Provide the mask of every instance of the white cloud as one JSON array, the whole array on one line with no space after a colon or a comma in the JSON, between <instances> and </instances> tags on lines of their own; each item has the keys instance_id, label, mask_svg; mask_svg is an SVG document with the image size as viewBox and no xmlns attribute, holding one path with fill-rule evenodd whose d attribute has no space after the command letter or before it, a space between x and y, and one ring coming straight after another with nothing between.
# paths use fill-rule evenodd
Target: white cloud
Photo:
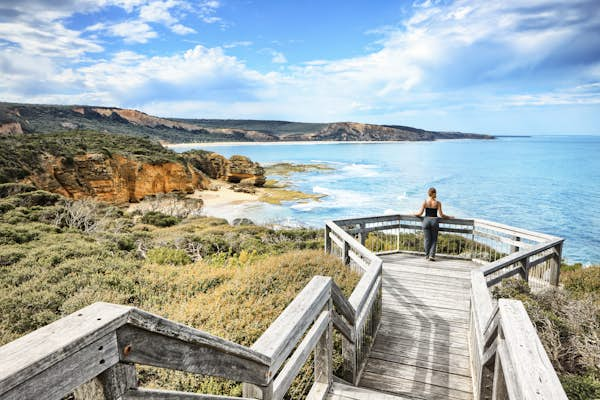
<instances>
[{"instance_id":1,"label":"white cloud","mask_svg":"<svg viewBox=\"0 0 600 400\"><path fill-rule=\"evenodd\" d=\"M284 54L280 52L274 51L272 54L272 61L273 63L282 64L287 63L287 60Z\"/></svg>"},{"instance_id":2,"label":"white cloud","mask_svg":"<svg viewBox=\"0 0 600 400\"><path fill-rule=\"evenodd\" d=\"M129 52L120 52L105 60L90 62L85 66L60 67L46 59L41 75L26 68L12 76L28 77L42 88L37 96L30 96L36 85L19 86L10 82L0 83L0 89L14 100L21 91L21 98L52 101L96 103L134 107L164 116L273 118L313 121L357 120L371 122L407 124L420 118L430 124L416 124L426 128L450 128L441 124L466 110L489 110L568 105L598 105L600 96L596 86L600 79L600 61L580 63L578 59L590 54L594 44L584 39L595 17L582 0L574 0L569 6L553 5L541 0L482 2L471 0L458 0L448 5L433 1L418 4L411 16L396 27L375 30L381 37L377 48L361 56L329 60L312 60L284 67L270 65L271 72L259 72L248 67L242 60L227 54L225 49L253 45L248 41L235 42L212 48L197 46L185 52L155 57ZM220 4L211 0L193 4L193 8L179 7L183 2L169 0L153 3L129 3L131 13L139 13L139 18L110 25L96 24L88 28L88 32L110 33L130 42L143 43L157 36L152 24L162 24L180 35L192 33L192 28L181 24L182 11L201 19L214 18ZM75 58L102 48L75 32L62 32L62 37L71 37L61 52ZM271 49L262 49L266 62L288 63L284 53ZM35 48L35 36L30 32L17 42L23 48ZM0 33L10 34L14 27L0 26ZM13 70L20 70L21 64L3 62ZM74 52L72 43L75 39L82 41ZM532 80L537 84L534 91L528 85ZM47 47L45 55L55 50Z\"/></svg>"},{"instance_id":3,"label":"white cloud","mask_svg":"<svg viewBox=\"0 0 600 400\"><path fill-rule=\"evenodd\" d=\"M149 25L141 21L133 20L110 25L107 29L108 33L114 36L123 38L126 43L146 43L149 39L156 38L158 35Z\"/></svg>"},{"instance_id":4,"label":"white cloud","mask_svg":"<svg viewBox=\"0 0 600 400\"><path fill-rule=\"evenodd\" d=\"M251 41L234 41L236 42L231 42L223 45L222 47L226 49L238 47L247 47L253 45L253 42Z\"/></svg>"},{"instance_id":5,"label":"white cloud","mask_svg":"<svg viewBox=\"0 0 600 400\"><path fill-rule=\"evenodd\" d=\"M175 24L170 27L173 32L180 35L185 35L189 34L198 33L193 29L189 27L185 26L181 24Z\"/></svg>"}]
</instances>

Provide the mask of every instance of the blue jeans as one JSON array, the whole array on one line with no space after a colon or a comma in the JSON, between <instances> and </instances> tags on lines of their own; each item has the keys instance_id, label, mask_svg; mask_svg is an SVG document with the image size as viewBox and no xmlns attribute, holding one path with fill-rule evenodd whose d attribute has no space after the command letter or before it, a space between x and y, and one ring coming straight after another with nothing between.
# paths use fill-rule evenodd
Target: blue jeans
<instances>
[{"instance_id":1,"label":"blue jeans","mask_svg":"<svg viewBox=\"0 0 600 400\"><path fill-rule=\"evenodd\" d=\"M438 236L439 226L439 217L424 217L422 224L423 229L424 233L424 238L425 256L431 257L435 257Z\"/></svg>"}]
</instances>

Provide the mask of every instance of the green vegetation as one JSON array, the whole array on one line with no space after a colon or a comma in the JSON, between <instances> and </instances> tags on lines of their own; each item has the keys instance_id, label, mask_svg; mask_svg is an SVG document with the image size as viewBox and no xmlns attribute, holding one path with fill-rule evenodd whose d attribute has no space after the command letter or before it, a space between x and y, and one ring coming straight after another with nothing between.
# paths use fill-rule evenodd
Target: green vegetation
<instances>
[{"instance_id":1,"label":"green vegetation","mask_svg":"<svg viewBox=\"0 0 600 400\"><path fill-rule=\"evenodd\" d=\"M176 162L184 162L184 158L173 151L165 148L159 144L145 139L122 135L107 134L87 131L24 135L14 136L0 136L0 183L14 182L25 178L31 174L45 171L43 164L43 155L47 154L57 157L62 157L67 165L74 157L88 153L98 153L110 157L116 154L144 162L158 164L169 161Z\"/></svg>"},{"instance_id":2,"label":"green vegetation","mask_svg":"<svg viewBox=\"0 0 600 400\"><path fill-rule=\"evenodd\" d=\"M158 211L149 211L142 216L141 221L146 224L150 224L159 227L167 227L175 225L180 222L181 219L170 215L168 215Z\"/></svg>"},{"instance_id":3,"label":"green vegetation","mask_svg":"<svg viewBox=\"0 0 600 400\"><path fill-rule=\"evenodd\" d=\"M526 282L518 279L507 280L493 291L496 298L515 298L523 302L553 365L557 371L569 398L579 400L600 398L600 289L600 266L586 267L565 265L561 273L562 288L549 290L532 294Z\"/></svg>"},{"instance_id":4,"label":"green vegetation","mask_svg":"<svg viewBox=\"0 0 600 400\"><path fill-rule=\"evenodd\" d=\"M334 257L323 255L322 231L305 229L276 230L254 225L232 226L222 219L200 217L183 219L176 225L161 227L143 222L144 216L129 215L109 205L87 201L69 201L51 193L36 191L23 184L0 184L0 204L11 204L0 216L0 346L94 302L101 301L131 305L195 327L244 345L251 345L314 275L330 275L348 296L359 278ZM232 395L241 395L241 385L236 382L155 368L139 368L141 385L171 389ZM301 398L312 380L308 364L289 393L289 398ZM75 221L64 218L68 213L79 215ZM164 220L163 216L152 215L151 221Z\"/></svg>"},{"instance_id":5,"label":"green vegetation","mask_svg":"<svg viewBox=\"0 0 600 400\"><path fill-rule=\"evenodd\" d=\"M324 164L305 164L283 163L276 163L266 166L265 167L265 174L270 175L287 176L293 173L314 172L332 171L334 168L328 165Z\"/></svg>"}]
</instances>

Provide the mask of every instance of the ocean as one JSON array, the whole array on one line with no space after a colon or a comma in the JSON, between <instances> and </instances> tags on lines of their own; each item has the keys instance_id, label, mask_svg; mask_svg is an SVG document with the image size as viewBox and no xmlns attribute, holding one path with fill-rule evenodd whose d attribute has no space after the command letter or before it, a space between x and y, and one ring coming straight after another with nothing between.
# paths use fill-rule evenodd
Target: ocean
<instances>
[{"instance_id":1,"label":"ocean","mask_svg":"<svg viewBox=\"0 0 600 400\"><path fill-rule=\"evenodd\" d=\"M210 214L231 219L244 216L261 223L322 227L327 219L399 213L415 213L426 196L427 189L432 186L436 188L445 213L461 218L480 218L564 237L565 241L563 255L570 262L600 265L600 136L564 136L503 137L493 140L452 140L428 142L271 144L196 146L228 156L236 154L244 155L263 164L281 162L326 164L332 167L332 171L296 173L286 177L275 177L290 183L292 188L306 192L328 195L321 200L304 203L288 203L280 206L261 203L253 203L206 210ZM177 151L188 151L191 147L177 147Z\"/></svg>"}]
</instances>

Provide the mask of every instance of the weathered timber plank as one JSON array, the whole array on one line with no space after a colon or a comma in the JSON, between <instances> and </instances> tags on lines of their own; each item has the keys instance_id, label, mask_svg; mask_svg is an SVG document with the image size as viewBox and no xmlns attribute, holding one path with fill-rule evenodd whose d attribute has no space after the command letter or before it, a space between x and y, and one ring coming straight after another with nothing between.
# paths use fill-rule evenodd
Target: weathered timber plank
<instances>
[{"instance_id":1,"label":"weathered timber plank","mask_svg":"<svg viewBox=\"0 0 600 400\"><path fill-rule=\"evenodd\" d=\"M214 347L209 343L195 343L179 339L174 335L167 335L161 332L153 332L134 326L127 325L117 330L117 336L121 361L154 366L219 377L261 385L267 385L269 378L269 365L261 362L242 357L236 354L232 354Z\"/></svg>"},{"instance_id":2,"label":"weathered timber plank","mask_svg":"<svg viewBox=\"0 0 600 400\"><path fill-rule=\"evenodd\" d=\"M369 358L365 371L375 373L394 378L395 377L406 379L411 379L417 382L449 389L470 393L472 389L472 383L471 378L466 376L423 368L416 366L400 364L379 359L373 359Z\"/></svg>"},{"instance_id":3,"label":"weathered timber plank","mask_svg":"<svg viewBox=\"0 0 600 400\"><path fill-rule=\"evenodd\" d=\"M153 389L139 388L130 390L123 396L123 400L140 400L138 399L147 400L242 400L247 398L245 398L205 394L191 393L176 391Z\"/></svg>"},{"instance_id":4,"label":"weathered timber plank","mask_svg":"<svg viewBox=\"0 0 600 400\"><path fill-rule=\"evenodd\" d=\"M263 353L271 358L270 372L274 374L281 366L291 351L310 325L319 314L330 297L332 279L328 277L315 276L292 301L280 315L258 339L252 346L253 350Z\"/></svg>"},{"instance_id":5,"label":"weathered timber plank","mask_svg":"<svg viewBox=\"0 0 600 400\"><path fill-rule=\"evenodd\" d=\"M428 337L435 338L439 340L443 339L453 341L467 343L467 331L459 332L447 330L437 330L426 327L408 326L402 327L398 326L380 325L379 333L388 336L397 334L401 336L424 337L424 335L428 335Z\"/></svg>"},{"instance_id":6,"label":"weathered timber plank","mask_svg":"<svg viewBox=\"0 0 600 400\"><path fill-rule=\"evenodd\" d=\"M466 274L465 277L447 276L431 274L426 270L409 271L397 270L390 270L386 269L384 274L390 277L417 281L434 282L441 282L446 285L450 285L458 287L469 287L469 278Z\"/></svg>"},{"instance_id":7,"label":"weathered timber plank","mask_svg":"<svg viewBox=\"0 0 600 400\"><path fill-rule=\"evenodd\" d=\"M425 273L429 276L441 276L461 279L469 279L470 275L470 270L464 269L459 270L455 269L446 269L439 267L433 267L423 266L416 263L410 263L410 262L394 264L390 264L385 261L385 269L391 271L389 272ZM437 260L435 264L439 263Z\"/></svg>"},{"instance_id":8,"label":"weathered timber plank","mask_svg":"<svg viewBox=\"0 0 600 400\"><path fill-rule=\"evenodd\" d=\"M388 275L384 273L383 278L385 290L396 293L407 293L409 294L413 292L417 294L425 292L426 293L437 293L441 296L450 296L458 298L464 298L468 292L468 287L458 287L445 285L441 282L409 281L403 280L391 279ZM403 282L400 284L396 283L398 282Z\"/></svg>"},{"instance_id":9,"label":"weathered timber plank","mask_svg":"<svg viewBox=\"0 0 600 400\"><path fill-rule=\"evenodd\" d=\"M361 400L406 400L406 397L401 397L379 392L369 389L338 383L334 383L330 390L330 394L334 396L338 396L343 397L348 399Z\"/></svg>"},{"instance_id":10,"label":"weathered timber plank","mask_svg":"<svg viewBox=\"0 0 600 400\"><path fill-rule=\"evenodd\" d=\"M421 301L410 299L398 299L397 296L389 299L386 294L386 308L391 311L397 310L415 309L415 311L422 315L431 315L431 314L444 316L449 315L468 317L468 310L463 308L458 309L449 304L445 304L442 302L435 302L431 301L427 304ZM392 304L392 298L394 299Z\"/></svg>"},{"instance_id":11,"label":"weathered timber plank","mask_svg":"<svg viewBox=\"0 0 600 400\"><path fill-rule=\"evenodd\" d=\"M502 269L509 265L514 264L536 254L554 247L564 241L561 238L548 242L543 243L526 250L521 250L515 253L513 253L496 261L483 266L481 269L485 276Z\"/></svg>"},{"instance_id":12,"label":"weathered timber plank","mask_svg":"<svg viewBox=\"0 0 600 400\"><path fill-rule=\"evenodd\" d=\"M567 399L566 395L555 371L527 314L523 305L520 301L504 299L500 299L498 303L499 307L499 316L504 334L504 343L510 360L502 359L503 365L508 361L511 367L515 369L515 375L518 380L516 384L525 399L541 398L546 399ZM510 377L505 373L506 378Z\"/></svg>"},{"instance_id":13,"label":"weathered timber plank","mask_svg":"<svg viewBox=\"0 0 600 400\"><path fill-rule=\"evenodd\" d=\"M133 309L128 318L128 324L142 329L148 331L175 338L191 344L208 346L225 353L248 359L252 361L266 365L271 361L269 357L246 347L188 326L139 309Z\"/></svg>"},{"instance_id":14,"label":"weathered timber plank","mask_svg":"<svg viewBox=\"0 0 600 400\"><path fill-rule=\"evenodd\" d=\"M452 315L450 314L442 315L431 313L426 314L424 313L419 313L418 310L408 309L401 307L393 310L389 310L385 307L382 311L382 322L400 323L404 320L414 324L418 321L424 324L435 324L435 326L445 325L459 328L463 326L468 326L469 322L469 318L463 315Z\"/></svg>"},{"instance_id":15,"label":"weathered timber plank","mask_svg":"<svg viewBox=\"0 0 600 400\"><path fill-rule=\"evenodd\" d=\"M48 399L48 400L61 399L77 387L87 382L107 369L118 363L119 359L115 332L111 332L94 342L90 343L85 347L81 348L35 375L6 391L0 394L1 400Z\"/></svg>"},{"instance_id":16,"label":"weathered timber plank","mask_svg":"<svg viewBox=\"0 0 600 400\"><path fill-rule=\"evenodd\" d=\"M436 267L432 267L425 265L418 264L417 262L396 263L392 264L386 262L385 268L391 272L410 272L409 269L422 273L426 273L445 272L447 277L448 275L459 278L468 279L468 273L474 269L479 269L479 266L468 269L464 268L458 268L451 265L445 265L435 261Z\"/></svg>"},{"instance_id":17,"label":"weathered timber plank","mask_svg":"<svg viewBox=\"0 0 600 400\"><path fill-rule=\"evenodd\" d=\"M382 263L380 260L371 264L368 269L361 278L348 300L349 302L356 311L356 315L360 315L363 311L363 308L368 299L376 288L376 283L381 279Z\"/></svg>"},{"instance_id":18,"label":"weathered timber plank","mask_svg":"<svg viewBox=\"0 0 600 400\"><path fill-rule=\"evenodd\" d=\"M332 232L336 235L343 241L349 244L350 248L351 248L362 256L370 260L376 260L377 258L374 254L365 247L360 244L353 236L349 235L346 231L335 224L327 222L327 224L330 228Z\"/></svg>"},{"instance_id":19,"label":"weathered timber plank","mask_svg":"<svg viewBox=\"0 0 600 400\"><path fill-rule=\"evenodd\" d=\"M455 390L438 386L416 382L412 379L405 379L398 377L391 377L370 372L366 370L360 382L361 387L370 388L396 395L426 400L472 400L472 394L469 392Z\"/></svg>"},{"instance_id":20,"label":"weathered timber plank","mask_svg":"<svg viewBox=\"0 0 600 400\"><path fill-rule=\"evenodd\" d=\"M74 390L73 395L76 400L117 400L121 399L124 393L131 389L137 388L138 384L136 370L133 364L118 363L103 372L85 384L80 386Z\"/></svg>"},{"instance_id":21,"label":"weathered timber plank","mask_svg":"<svg viewBox=\"0 0 600 400\"><path fill-rule=\"evenodd\" d=\"M354 324L355 321L356 311L350 303L346 298L339 287L332 281L331 292L331 296L335 307L340 313L350 324Z\"/></svg>"},{"instance_id":22,"label":"weathered timber plank","mask_svg":"<svg viewBox=\"0 0 600 400\"><path fill-rule=\"evenodd\" d=\"M471 377L468 357L462 356L457 356L451 357L447 354L440 357L419 354L418 349L413 352L404 352L400 354L372 350L368 359L377 359L399 364L411 366L416 366L427 369L460 375L470 378Z\"/></svg>"},{"instance_id":23,"label":"weathered timber plank","mask_svg":"<svg viewBox=\"0 0 600 400\"><path fill-rule=\"evenodd\" d=\"M329 385L321 382L315 382L307 395L306 400L322 400L326 398L327 398L328 393Z\"/></svg>"},{"instance_id":24,"label":"weathered timber plank","mask_svg":"<svg viewBox=\"0 0 600 400\"><path fill-rule=\"evenodd\" d=\"M532 231L503 224L486 220L480 219L475 219L475 229L479 228L478 227L496 230L513 236L518 236L523 238L527 238L531 240L536 240L541 241L552 240L557 238L556 236L550 235L544 233Z\"/></svg>"},{"instance_id":25,"label":"weathered timber plank","mask_svg":"<svg viewBox=\"0 0 600 400\"><path fill-rule=\"evenodd\" d=\"M401 296L402 298L426 301L443 299L452 302L453 304L460 305L469 304L470 300L470 295L467 291L463 293L459 292L449 292L437 291L432 288L430 289L414 288L410 290L406 290L402 288L391 288L387 286L384 286L383 291L384 294Z\"/></svg>"},{"instance_id":26,"label":"weathered timber plank","mask_svg":"<svg viewBox=\"0 0 600 400\"><path fill-rule=\"evenodd\" d=\"M353 326L349 325L344 319L337 314L334 310L332 313L332 321L335 328L351 343L355 343L355 332Z\"/></svg>"},{"instance_id":27,"label":"weathered timber plank","mask_svg":"<svg viewBox=\"0 0 600 400\"><path fill-rule=\"evenodd\" d=\"M468 349L463 346L457 346L447 343L434 342L403 338L384 337L380 335L376 339L373 345L373 350L393 352L400 353L405 350L407 346L417 347L425 354L426 352L432 355L441 354L454 354L468 357L469 353Z\"/></svg>"},{"instance_id":28,"label":"weathered timber plank","mask_svg":"<svg viewBox=\"0 0 600 400\"><path fill-rule=\"evenodd\" d=\"M359 254L351 250L349 250L348 255L350 259L351 260L355 262L363 271L367 270L371 260L369 259L366 260L362 258Z\"/></svg>"},{"instance_id":29,"label":"weathered timber plank","mask_svg":"<svg viewBox=\"0 0 600 400\"><path fill-rule=\"evenodd\" d=\"M439 332L449 332L455 335L467 337L468 335L468 324L452 325L445 322L433 322L424 320L420 320L416 318L399 319L397 320L389 319L382 319L380 328L393 329L418 329L429 330Z\"/></svg>"},{"instance_id":30,"label":"weathered timber plank","mask_svg":"<svg viewBox=\"0 0 600 400\"><path fill-rule=\"evenodd\" d=\"M451 298L427 298L411 296L404 296L384 291L383 294L384 302L399 305L405 303L414 304L421 307L425 310L434 308L439 309L447 309L465 312L468 313L469 308L469 304L463 301L455 301Z\"/></svg>"},{"instance_id":31,"label":"weathered timber plank","mask_svg":"<svg viewBox=\"0 0 600 400\"><path fill-rule=\"evenodd\" d=\"M309 330L306 335L276 378L274 383L273 392L273 399L282 399L292 382L308 358L326 329L328 329L330 321L329 311L323 311Z\"/></svg>"},{"instance_id":32,"label":"weathered timber plank","mask_svg":"<svg viewBox=\"0 0 600 400\"><path fill-rule=\"evenodd\" d=\"M419 332L403 331L397 331L389 333L388 331L381 331L376 339L384 343L395 343L401 341L407 341L412 340L416 342L421 342L431 344L443 348L452 348L464 350L468 350L468 346L466 341L458 341L445 336L426 331Z\"/></svg>"},{"instance_id":33,"label":"weathered timber plank","mask_svg":"<svg viewBox=\"0 0 600 400\"><path fill-rule=\"evenodd\" d=\"M26 381L98 340L125 323L131 308L107 303L95 303L41 328L1 347L0 348L0 395L17 385Z\"/></svg>"},{"instance_id":34,"label":"weathered timber plank","mask_svg":"<svg viewBox=\"0 0 600 400\"><path fill-rule=\"evenodd\" d=\"M433 313L422 313L413 307L406 307L404 306L391 309L391 305L386 305L382 311L382 320L388 319L393 320L401 320L403 316L422 318L431 321L446 321L450 324L457 323L462 323L467 324L469 320L469 317L463 313L458 314L450 313L450 310L442 315Z\"/></svg>"}]
</instances>

